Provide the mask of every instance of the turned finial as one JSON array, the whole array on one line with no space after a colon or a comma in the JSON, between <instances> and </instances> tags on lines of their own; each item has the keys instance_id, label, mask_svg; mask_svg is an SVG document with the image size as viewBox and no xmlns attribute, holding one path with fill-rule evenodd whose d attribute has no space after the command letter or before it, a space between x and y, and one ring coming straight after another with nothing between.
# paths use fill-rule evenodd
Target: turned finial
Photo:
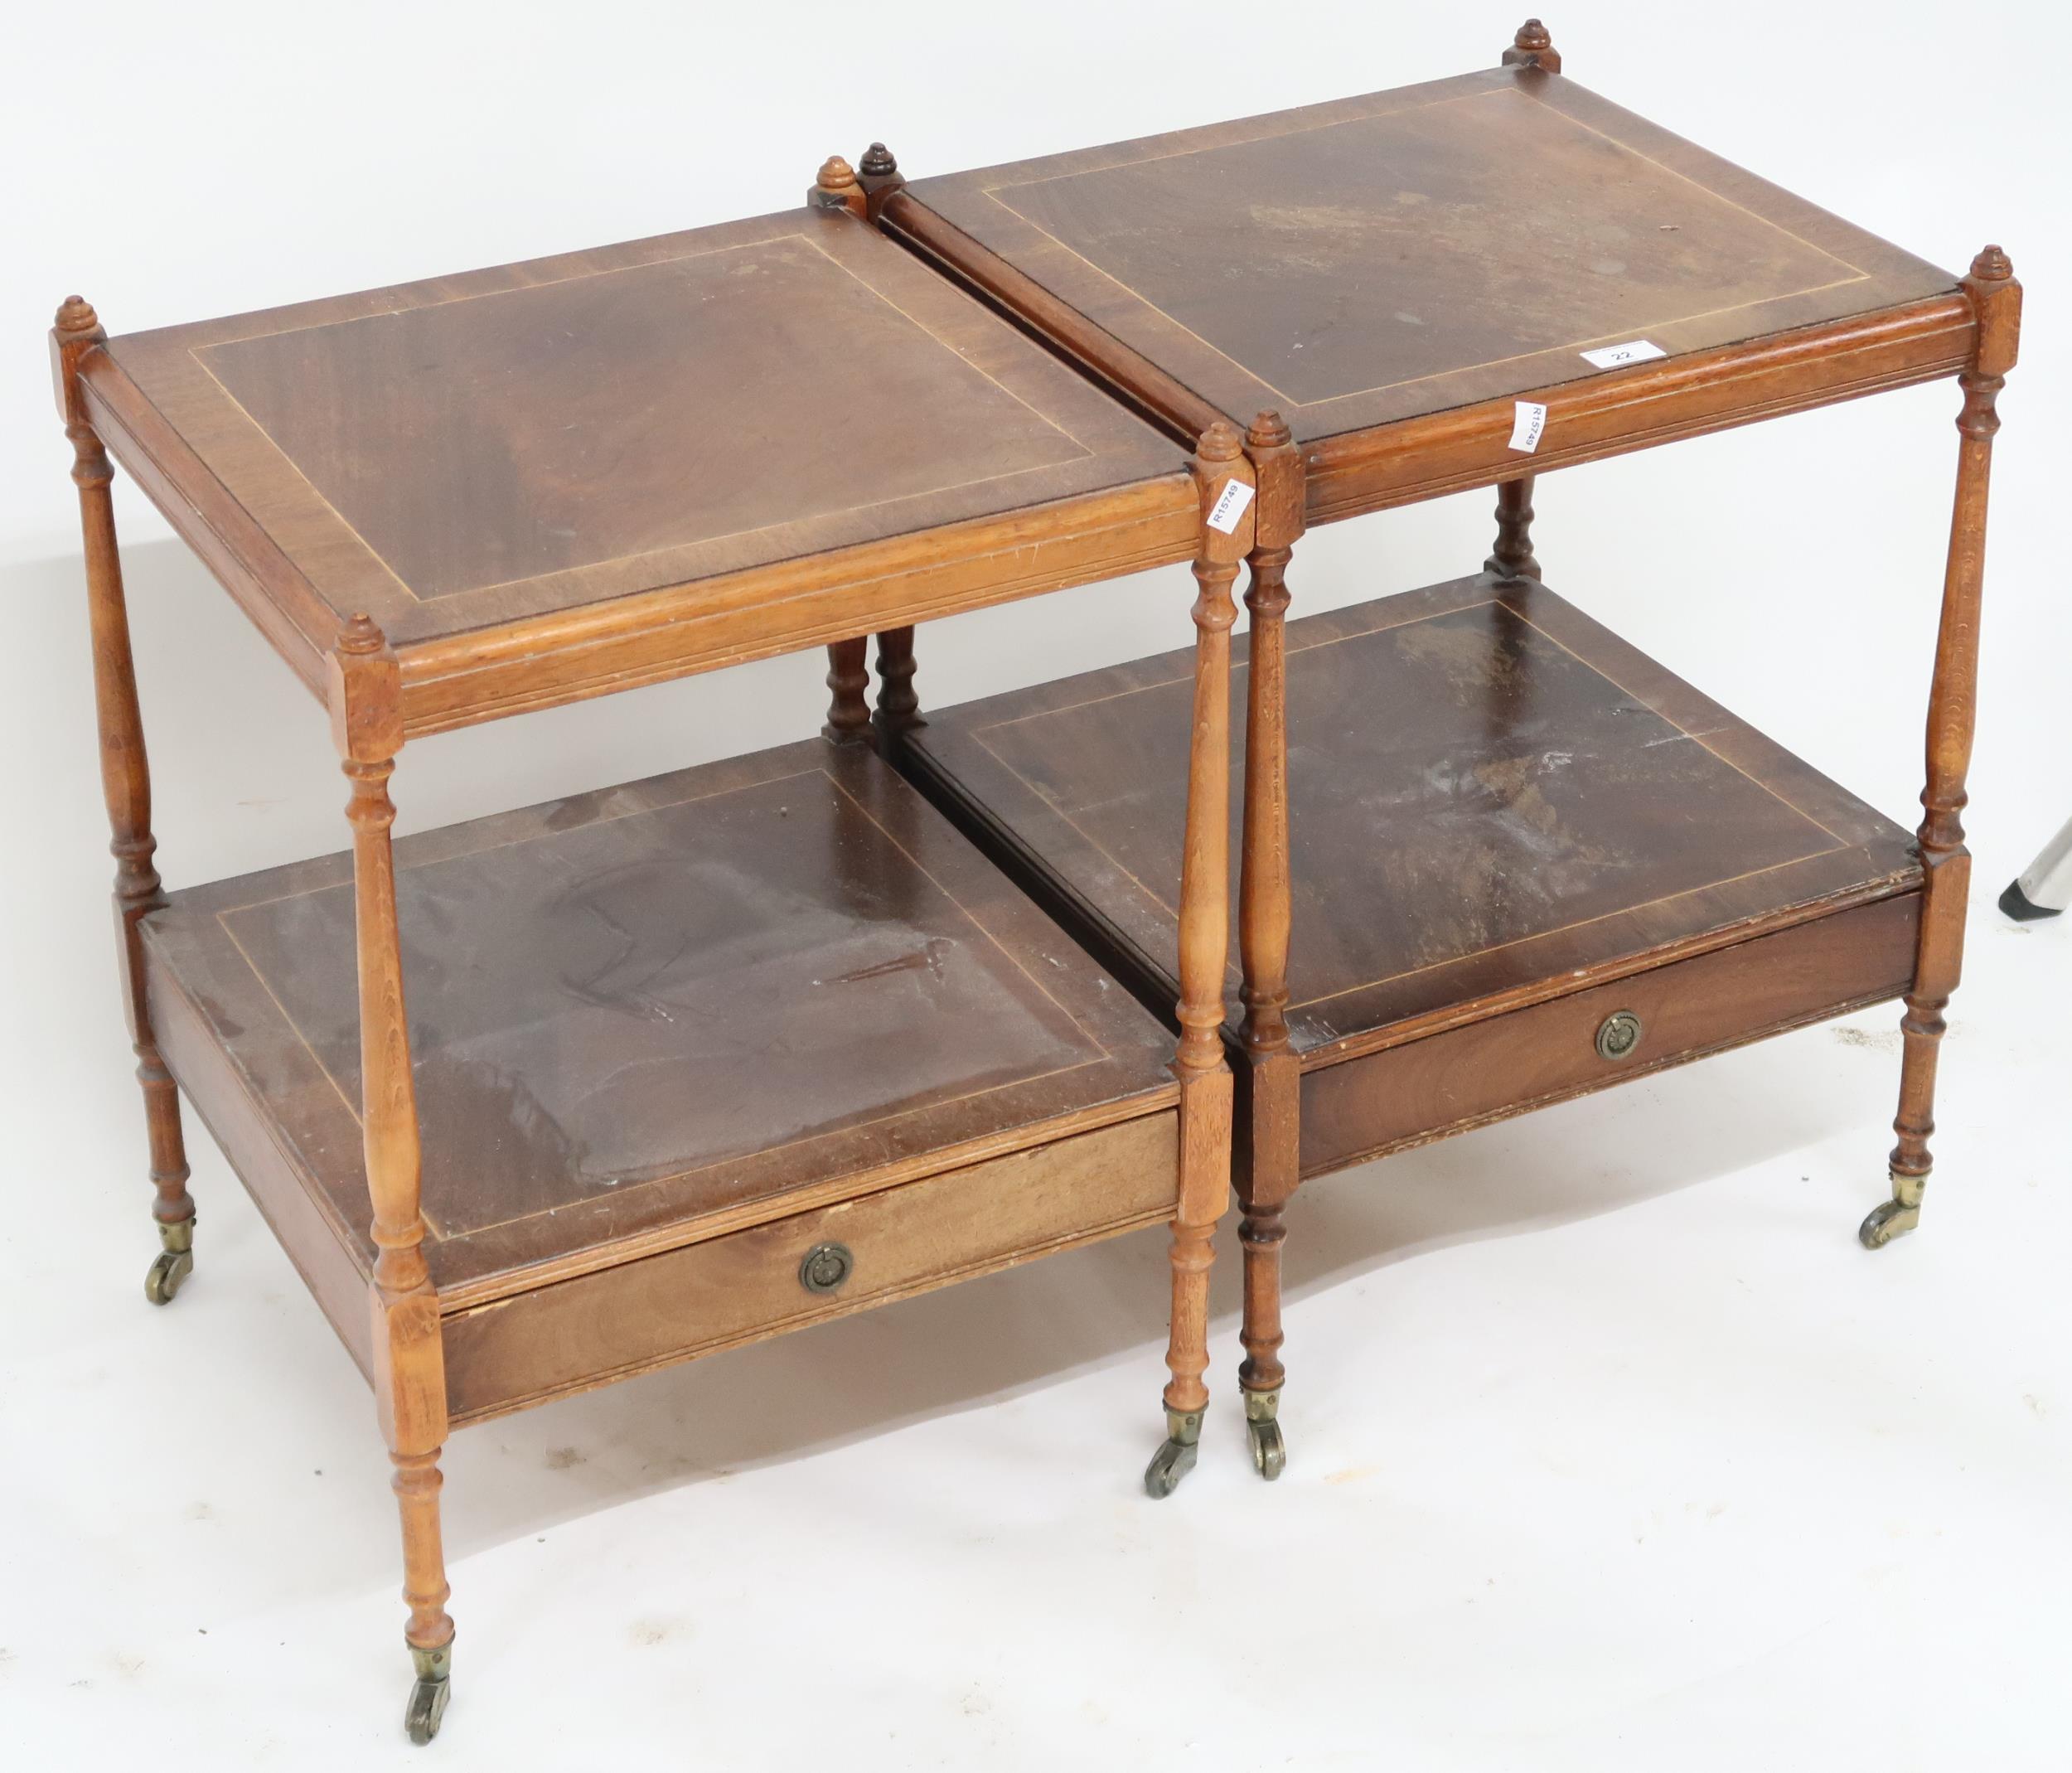
<instances>
[{"instance_id":1,"label":"turned finial","mask_svg":"<svg viewBox=\"0 0 2072 1773\"><path fill-rule=\"evenodd\" d=\"M333 736L348 774L361 785L383 782L404 739L396 661L380 627L363 611L351 617L334 644L328 669Z\"/></svg>"},{"instance_id":2,"label":"turned finial","mask_svg":"<svg viewBox=\"0 0 2072 1773\"><path fill-rule=\"evenodd\" d=\"M68 297L56 312L50 346L56 405L76 448L75 481L83 489L90 485L105 485L111 472L85 411L78 372L83 357L106 338L93 307L78 295Z\"/></svg>"},{"instance_id":3,"label":"turned finial","mask_svg":"<svg viewBox=\"0 0 2072 1773\"><path fill-rule=\"evenodd\" d=\"M337 652L356 656L365 656L380 652L385 643L381 630L368 614L363 612L353 614L338 640Z\"/></svg>"},{"instance_id":4,"label":"turned finial","mask_svg":"<svg viewBox=\"0 0 2072 1773\"><path fill-rule=\"evenodd\" d=\"M1289 427L1276 411L1261 411L1255 418L1247 434L1246 443L1255 450L1271 450L1287 446L1292 440Z\"/></svg>"},{"instance_id":5,"label":"turned finial","mask_svg":"<svg viewBox=\"0 0 2072 1773\"><path fill-rule=\"evenodd\" d=\"M1503 66L1535 67L1550 74L1561 71L1561 56L1554 47L1548 30L1538 18L1529 18L1517 30L1513 46L1503 52L1501 63Z\"/></svg>"},{"instance_id":6,"label":"turned finial","mask_svg":"<svg viewBox=\"0 0 2072 1773\"><path fill-rule=\"evenodd\" d=\"M1289 427L1277 410L1266 409L1257 413L1245 434L1244 446L1255 469L1257 505L1254 516L1254 546L1261 550L1278 550L1280 561L1285 564L1287 552L1305 528L1305 468ZM1278 567L1264 579L1256 558L1252 589L1247 593L1247 603L1255 608L1285 606L1285 592L1278 581Z\"/></svg>"},{"instance_id":7,"label":"turned finial","mask_svg":"<svg viewBox=\"0 0 2072 1773\"><path fill-rule=\"evenodd\" d=\"M2012 276L2011 261L1998 245L1988 245L1976 255L1970 267L1970 278L1982 282L1998 282L2007 280Z\"/></svg>"},{"instance_id":8,"label":"turned finial","mask_svg":"<svg viewBox=\"0 0 2072 1773\"><path fill-rule=\"evenodd\" d=\"M1242 455L1243 440L1236 426L1228 420L1218 419L1202 433L1195 452L1199 460L1207 463L1221 463L1237 460Z\"/></svg>"},{"instance_id":9,"label":"turned finial","mask_svg":"<svg viewBox=\"0 0 2072 1773\"><path fill-rule=\"evenodd\" d=\"M899 172L896 159L883 142L872 142L859 162L858 184L863 195L862 212L868 216L875 216L881 204L903 187L904 182Z\"/></svg>"},{"instance_id":10,"label":"turned finial","mask_svg":"<svg viewBox=\"0 0 2072 1773\"><path fill-rule=\"evenodd\" d=\"M67 298L56 312L54 327L60 334L71 339L86 338L99 335L101 330L95 310L82 297L73 295Z\"/></svg>"},{"instance_id":11,"label":"turned finial","mask_svg":"<svg viewBox=\"0 0 2072 1773\"><path fill-rule=\"evenodd\" d=\"M865 212L866 195L850 164L841 155L830 155L821 166L814 185L806 194L810 206L824 209L848 209L860 216Z\"/></svg>"},{"instance_id":12,"label":"turned finial","mask_svg":"<svg viewBox=\"0 0 2072 1773\"><path fill-rule=\"evenodd\" d=\"M2013 367L2017 359L2022 293L2008 255L1997 245L1987 245L1975 256L1962 283L1972 303L1978 328L1969 375L1990 379L1996 384ZM1986 405L1979 416L1983 422L1992 422L1990 390L1987 390ZM1960 420L1961 429L1968 420Z\"/></svg>"},{"instance_id":13,"label":"turned finial","mask_svg":"<svg viewBox=\"0 0 2072 1773\"><path fill-rule=\"evenodd\" d=\"M808 206L823 210L847 209L861 216L866 211L866 195L850 164L841 155L830 155L820 167L815 184L807 193Z\"/></svg>"}]
</instances>

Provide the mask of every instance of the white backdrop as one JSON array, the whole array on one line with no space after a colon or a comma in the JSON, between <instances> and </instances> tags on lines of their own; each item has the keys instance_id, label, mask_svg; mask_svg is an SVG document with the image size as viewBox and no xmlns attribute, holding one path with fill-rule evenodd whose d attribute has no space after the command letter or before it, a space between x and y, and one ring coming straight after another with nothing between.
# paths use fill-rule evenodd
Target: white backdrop
<instances>
[{"instance_id":1,"label":"white backdrop","mask_svg":"<svg viewBox=\"0 0 2072 1773\"><path fill-rule=\"evenodd\" d=\"M1291 1213L1288 1477L1269 1490L1251 1475L1234 1402L1235 1259L1219 1272L1215 1412L1199 1470L1163 1506L1135 1490L1159 1427L1163 1246L1147 1234L457 1436L446 1494L459 1659L443 1764L527 1767L1117 1766L1681 1769L2060 1767L2072 1572L2072 1320L2061 1276L2072 1212L2050 1116L2064 1097L2072 930L2005 926L1990 900L2072 806L2061 568L2068 225L2059 15L2038 5L1684 7L1572 1L1548 18L1573 78L1953 269L1997 240L2030 289L2024 360L2002 400L1973 828L1978 905L1944 1063L1938 1174L1922 1233L1874 1258L1851 1235L1881 1192L1898 1046L1894 1011L1799 1034L1310 1187ZM116 1010L75 516L41 342L56 303L76 288L122 332L686 227L795 203L824 155L885 138L914 177L1405 83L1493 62L1518 21L1512 5L887 7L282 5L33 9L9 24L8 250L0 265L0 588L12 669L0 729L12 767L0 1052L10 1209L0 1223L0 1738L8 1765L399 1766L406 1670L387 1470L363 1387L206 1136L194 1132L201 1268L168 1312L138 1296L151 1240L139 1116ZM1945 384L1542 479L1536 540L1552 584L1821 767L1910 823L1955 442ZM342 788L318 711L138 496L119 490L166 875L176 885L341 847ZM396 788L407 830L789 739L818 724L822 661L801 656L429 741L406 756ZM923 695L956 700L1177 644L1190 587L1176 571L964 618L923 632ZM1471 570L1489 541L1487 494L1318 532L1296 555L1297 608L1320 608Z\"/></svg>"}]
</instances>

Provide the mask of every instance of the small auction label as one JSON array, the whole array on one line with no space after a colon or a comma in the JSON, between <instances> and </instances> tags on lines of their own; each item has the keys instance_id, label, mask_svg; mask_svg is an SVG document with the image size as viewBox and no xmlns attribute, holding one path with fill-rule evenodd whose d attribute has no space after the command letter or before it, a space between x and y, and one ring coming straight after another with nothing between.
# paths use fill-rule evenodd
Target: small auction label
<instances>
[{"instance_id":1,"label":"small auction label","mask_svg":"<svg viewBox=\"0 0 2072 1773\"><path fill-rule=\"evenodd\" d=\"M1515 420L1508 446L1512 451L1528 453L1536 452L1545 428L1547 409L1544 404L1518 400L1515 404Z\"/></svg>"},{"instance_id":2,"label":"small auction label","mask_svg":"<svg viewBox=\"0 0 2072 1773\"><path fill-rule=\"evenodd\" d=\"M1585 351L1580 353L1588 361L1602 370L1665 357L1667 354L1662 348L1644 339Z\"/></svg>"},{"instance_id":3,"label":"small auction label","mask_svg":"<svg viewBox=\"0 0 2072 1773\"><path fill-rule=\"evenodd\" d=\"M1254 489L1240 479L1229 480L1208 515L1207 521L1210 526L1225 534L1232 534L1254 495Z\"/></svg>"}]
</instances>

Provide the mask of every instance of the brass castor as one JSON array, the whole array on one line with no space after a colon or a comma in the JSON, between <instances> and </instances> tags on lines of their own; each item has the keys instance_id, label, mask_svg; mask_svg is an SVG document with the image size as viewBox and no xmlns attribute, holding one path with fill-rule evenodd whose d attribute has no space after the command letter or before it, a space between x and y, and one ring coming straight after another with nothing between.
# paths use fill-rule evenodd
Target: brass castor
<instances>
[{"instance_id":1,"label":"brass castor","mask_svg":"<svg viewBox=\"0 0 2072 1773\"><path fill-rule=\"evenodd\" d=\"M1197 1461L1202 1412L1175 1411L1169 1406L1165 1411L1169 1436L1152 1457L1143 1478L1147 1494L1155 1499L1169 1496Z\"/></svg>"},{"instance_id":2,"label":"brass castor","mask_svg":"<svg viewBox=\"0 0 2072 1773\"><path fill-rule=\"evenodd\" d=\"M148 1272L144 1289L147 1300L157 1306L169 1303L193 1268L192 1250L194 1221L191 1218L180 1223L159 1224L162 1248Z\"/></svg>"},{"instance_id":3,"label":"brass castor","mask_svg":"<svg viewBox=\"0 0 2072 1773\"><path fill-rule=\"evenodd\" d=\"M1895 1175L1891 1178L1894 1197L1876 1207L1863 1221L1858 1230L1859 1241L1867 1249L1876 1250L1918 1226L1925 1178Z\"/></svg>"},{"instance_id":4,"label":"brass castor","mask_svg":"<svg viewBox=\"0 0 2072 1773\"><path fill-rule=\"evenodd\" d=\"M452 1646L450 1643L433 1650L410 1649L417 1674L406 1708L404 1724L411 1742L419 1746L427 1745L438 1732L450 1696Z\"/></svg>"},{"instance_id":5,"label":"brass castor","mask_svg":"<svg viewBox=\"0 0 2072 1773\"><path fill-rule=\"evenodd\" d=\"M1253 1462L1261 1476L1269 1481L1277 1479L1285 1469L1286 1458L1285 1443L1277 1416L1280 1392L1245 1393L1245 1406Z\"/></svg>"}]
</instances>

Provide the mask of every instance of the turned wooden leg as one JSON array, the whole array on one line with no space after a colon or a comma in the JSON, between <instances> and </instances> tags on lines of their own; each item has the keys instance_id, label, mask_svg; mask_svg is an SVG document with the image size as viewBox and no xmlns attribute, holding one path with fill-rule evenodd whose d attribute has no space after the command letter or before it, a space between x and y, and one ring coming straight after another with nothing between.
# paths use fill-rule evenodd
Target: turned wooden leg
<instances>
[{"instance_id":1,"label":"turned wooden leg","mask_svg":"<svg viewBox=\"0 0 2072 1773\"><path fill-rule=\"evenodd\" d=\"M448 1426L439 1304L424 1252L420 1141L406 1010L391 836L395 810L387 789L402 739L395 657L372 622L356 616L332 654L332 700L336 734L351 789L346 811L353 836L365 1161L377 1253L372 1279L373 1369L379 1415L393 1464L404 1546L406 1640L417 1674L405 1713L412 1741L424 1744L437 1732L450 1692L452 1622L440 1537L438 1457Z\"/></svg>"},{"instance_id":2,"label":"turned wooden leg","mask_svg":"<svg viewBox=\"0 0 2072 1773\"><path fill-rule=\"evenodd\" d=\"M1249 1184L1240 1187L1240 1238L1244 1255L1242 1343L1247 1353L1239 1373L1255 1468L1269 1481L1285 1470L1286 1455L1278 1412L1285 1371L1278 1357L1282 1344L1280 1247L1286 1236L1283 1204L1263 1200Z\"/></svg>"},{"instance_id":3,"label":"turned wooden leg","mask_svg":"<svg viewBox=\"0 0 2072 1773\"><path fill-rule=\"evenodd\" d=\"M1963 394L1958 479L1927 728L1924 819L1917 836L1925 875L1915 981L1904 1001L1902 1077L1890 1169L1891 1197L1865 1218L1858 1234L1865 1247L1876 1249L1916 1226L1932 1162L1929 1145L1944 1011L1959 979L1970 871L1961 819L1975 724L1978 637L1992 440L1999 426L1994 401L2016 356L2021 294L2004 253L1990 246L1977 256L1964 282L1978 321L1973 364L1958 378Z\"/></svg>"},{"instance_id":4,"label":"turned wooden leg","mask_svg":"<svg viewBox=\"0 0 2072 1773\"><path fill-rule=\"evenodd\" d=\"M1531 526L1535 513L1532 502L1534 476L1527 474L1499 484L1496 513L1498 535L1492 554L1484 560L1484 571L1500 581L1540 580L1542 574L1532 549Z\"/></svg>"},{"instance_id":5,"label":"turned wooden leg","mask_svg":"<svg viewBox=\"0 0 2072 1773\"><path fill-rule=\"evenodd\" d=\"M1303 523L1302 460L1279 415L1266 413L1256 419L1245 440L1259 483L1246 601L1250 619L1240 916L1248 1149L1238 1169L1241 1242L1244 1254L1243 1362L1239 1374L1256 1469L1270 1480L1281 1474L1287 1456L1278 1414L1283 1383L1280 1263L1284 1208L1299 1184L1299 1072L1285 1020L1291 913L1285 656L1285 572Z\"/></svg>"},{"instance_id":6,"label":"turned wooden leg","mask_svg":"<svg viewBox=\"0 0 2072 1773\"><path fill-rule=\"evenodd\" d=\"M437 1447L421 1454L390 1451L395 1470L391 1485L398 1500L404 1552L404 1599L410 1613L404 1638L413 1661L414 1678L406 1705L405 1729L412 1742L421 1746L437 1734L450 1695L454 1625L443 1607L451 1593L444 1572L439 1500L443 1481Z\"/></svg>"},{"instance_id":7,"label":"turned wooden leg","mask_svg":"<svg viewBox=\"0 0 2072 1773\"><path fill-rule=\"evenodd\" d=\"M164 900L150 825L150 784L111 500L112 466L87 417L77 381L80 361L105 338L92 308L74 297L59 308L52 338L56 392L75 457L71 475L78 489L85 562L101 773L116 866L114 894L123 1005L144 1102L154 1208L162 1247L145 1277L145 1296L153 1304L168 1303L191 1270L194 1219L177 1086L162 1062L152 1031L145 995L139 921Z\"/></svg>"},{"instance_id":8,"label":"turned wooden leg","mask_svg":"<svg viewBox=\"0 0 2072 1773\"><path fill-rule=\"evenodd\" d=\"M829 643L827 649L830 666L825 680L831 695L827 719L822 728L823 736L835 744L869 742L871 719L869 701L868 636Z\"/></svg>"},{"instance_id":9,"label":"turned wooden leg","mask_svg":"<svg viewBox=\"0 0 2072 1773\"><path fill-rule=\"evenodd\" d=\"M1206 1400L1208 1286L1213 1258L1213 1238L1229 1190L1232 1081L1222 1046L1222 979L1228 945L1230 630L1236 615L1230 590L1252 530L1249 511L1226 533L1205 521L1230 480L1251 481L1237 429L1220 420L1203 435L1194 465L1205 520L1193 570L1199 591L1192 613L1198 630L1179 933L1180 1035L1174 1066L1180 1087L1180 1153L1178 1198L1170 1248L1172 1308L1167 1364L1172 1375L1164 1393L1168 1436L1145 1473L1145 1489L1154 1497L1169 1496L1195 1462Z\"/></svg>"},{"instance_id":10,"label":"turned wooden leg","mask_svg":"<svg viewBox=\"0 0 2072 1773\"><path fill-rule=\"evenodd\" d=\"M894 757L905 734L927 724L920 718L918 697L913 683L917 671L914 627L909 626L882 632L878 637L877 669L880 681L874 721L881 753L888 758Z\"/></svg>"},{"instance_id":11,"label":"turned wooden leg","mask_svg":"<svg viewBox=\"0 0 2072 1773\"><path fill-rule=\"evenodd\" d=\"M1171 1494L1197 1461L1200 1431L1208 1396L1203 1378L1208 1362L1207 1349L1208 1286L1213 1261L1213 1234L1218 1214L1204 1223L1183 1218L1174 1219L1169 1253L1172 1298L1167 1364L1172 1376L1164 1391L1166 1437L1145 1470L1146 1493L1159 1499ZM1192 1111L1197 1118L1214 1113L1213 1104L1197 1102Z\"/></svg>"},{"instance_id":12,"label":"turned wooden leg","mask_svg":"<svg viewBox=\"0 0 2072 1773\"><path fill-rule=\"evenodd\" d=\"M1867 1248L1876 1249L1918 1225L1924 1186L1933 1165L1928 1142L1934 1133L1933 1105L1939 1044L1947 1027L1941 1011L1948 1005L1948 994L1931 998L1911 992L1906 996L1901 1025L1903 1050L1899 1107L1893 1125L1898 1141L1888 1160L1891 1198L1872 1210L1859 1228L1859 1239ZM1961 865L1953 872L1953 884L1969 874L1968 867Z\"/></svg>"}]
</instances>

